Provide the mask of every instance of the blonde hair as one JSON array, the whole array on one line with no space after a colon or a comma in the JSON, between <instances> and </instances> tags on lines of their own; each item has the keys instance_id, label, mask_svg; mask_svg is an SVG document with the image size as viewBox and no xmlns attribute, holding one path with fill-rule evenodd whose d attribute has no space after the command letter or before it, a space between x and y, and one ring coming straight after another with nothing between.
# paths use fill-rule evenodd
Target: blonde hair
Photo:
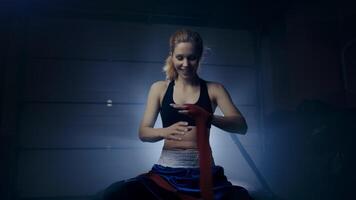
<instances>
[{"instance_id":1,"label":"blonde hair","mask_svg":"<svg viewBox=\"0 0 356 200\"><path fill-rule=\"evenodd\" d=\"M176 79L178 75L175 69L173 64L172 59L173 52L177 44L184 42L188 42L192 44L194 47L198 57L199 62L199 64L202 57L203 51L203 41L199 33L196 32L188 29L180 29L171 35L169 42L170 48L169 52L169 56L166 59L165 64L163 68L163 70L166 74L166 79L170 80L174 80Z\"/></svg>"}]
</instances>

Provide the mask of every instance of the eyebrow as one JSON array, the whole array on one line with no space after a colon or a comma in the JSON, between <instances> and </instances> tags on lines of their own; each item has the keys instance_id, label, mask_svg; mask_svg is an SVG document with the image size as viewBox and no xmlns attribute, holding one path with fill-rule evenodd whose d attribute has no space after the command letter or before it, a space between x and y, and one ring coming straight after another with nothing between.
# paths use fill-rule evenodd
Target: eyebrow
<instances>
[{"instance_id":1,"label":"eyebrow","mask_svg":"<svg viewBox=\"0 0 356 200\"><path fill-rule=\"evenodd\" d=\"M192 56L196 56L196 54L186 54L188 55L182 54L175 54L175 56L188 56L186 57Z\"/></svg>"}]
</instances>

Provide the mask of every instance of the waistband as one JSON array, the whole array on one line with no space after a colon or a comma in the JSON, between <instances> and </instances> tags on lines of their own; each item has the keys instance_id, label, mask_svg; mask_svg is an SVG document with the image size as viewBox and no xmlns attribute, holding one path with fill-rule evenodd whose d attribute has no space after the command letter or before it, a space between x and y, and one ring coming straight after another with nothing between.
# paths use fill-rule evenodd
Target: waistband
<instances>
[{"instance_id":1,"label":"waistband","mask_svg":"<svg viewBox=\"0 0 356 200\"><path fill-rule=\"evenodd\" d=\"M165 167L180 168L199 168L199 153L197 149L193 149L175 150L162 149L161 155L157 163L157 164ZM212 160L212 164L215 166L213 158Z\"/></svg>"}]
</instances>

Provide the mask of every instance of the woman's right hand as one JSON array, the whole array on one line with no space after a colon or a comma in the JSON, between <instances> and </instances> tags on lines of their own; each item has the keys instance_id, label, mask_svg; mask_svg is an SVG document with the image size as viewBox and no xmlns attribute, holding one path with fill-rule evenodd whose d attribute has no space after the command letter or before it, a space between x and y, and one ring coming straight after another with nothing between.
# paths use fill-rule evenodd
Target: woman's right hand
<instances>
[{"instance_id":1,"label":"woman's right hand","mask_svg":"<svg viewBox=\"0 0 356 200\"><path fill-rule=\"evenodd\" d=\"M164 139L171 140L181 141L183 136L189 131L193 128L189 126L188 127L188 122L182 121L178 122L177 122L168 127L166 127L164 132L162 136Z\"/></svg>"}]
</instances>

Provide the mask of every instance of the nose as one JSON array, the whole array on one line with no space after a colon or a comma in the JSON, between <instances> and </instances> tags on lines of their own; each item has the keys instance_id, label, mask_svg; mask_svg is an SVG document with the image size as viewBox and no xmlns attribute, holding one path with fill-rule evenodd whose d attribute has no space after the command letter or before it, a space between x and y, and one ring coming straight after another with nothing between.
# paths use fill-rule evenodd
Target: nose
<instances>
[{"instance_id":1,"label":"nose","mask_svg":"<svg viewBox=\"0 0 356 200\"><path fill-rule=\"evenodd\" d=\"M187 67L188 65L188 59L186 57L183 61L183 67Z\"/></svg>"}]
</instances>

